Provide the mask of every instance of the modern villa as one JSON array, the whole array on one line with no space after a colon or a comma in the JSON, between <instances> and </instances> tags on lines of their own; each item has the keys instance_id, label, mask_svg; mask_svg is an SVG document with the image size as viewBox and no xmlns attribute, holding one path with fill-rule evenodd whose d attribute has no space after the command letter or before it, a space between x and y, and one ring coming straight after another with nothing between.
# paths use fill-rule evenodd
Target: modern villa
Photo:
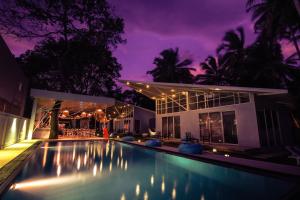
<instances>
[{"instance_id":1,"label":"modern villa","mask_svg":"<svg viewBox=\"0 0 300 200\"><path fill-rule=\"evenodd\" d=\"M187 133L191 133L192 137L198 139L201 143L215 145L219 144L228 145L232 145L245 148L254 148L292 144L293 140L292 129L292 120L289 112L287 108L288 90L277 89L255 88L205 85L200 85L169 83L135 81L123 80L121 82L152 99L156 102L156 131L160 132L164 138L184 138Z\"/></svg>"}]
</instances>

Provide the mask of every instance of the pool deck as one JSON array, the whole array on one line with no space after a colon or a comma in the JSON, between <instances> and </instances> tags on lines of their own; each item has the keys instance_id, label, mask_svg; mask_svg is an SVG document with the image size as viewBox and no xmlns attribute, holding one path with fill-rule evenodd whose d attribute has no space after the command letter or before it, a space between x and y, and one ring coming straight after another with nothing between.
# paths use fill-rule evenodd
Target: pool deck
<instances>
[{"instance_id":1,"label":"pool deck","mask_svg":"<svg viewBox=\"0 0 300 200\"><path fill-rule=\"evenodd\" d=\"M11 145L5 148L0 150L0 169L8 163L14 159L30 147L38 141L39 140L24 140L24 141Z\"/></svg>"},{"instance_id":2,"label":"pool deck","mask_svg":"<svg viewBox=\"0 0 300 200\"><path fill-rule=\"evenodd\" d=\"M300 168L299 166L295 166L280 164L269 162L248 159L229 156L230 157L225 157L225 155L221 155L216 153L205 151L201 154L184 154L179 152L177 148L168 146L163 146L159 147L151 147L149 148L155 149L169 153L174 154L181 156L199 160L208 161L215 163L220 163L232 165L240 167L243 167L254 170L258 170L266 172L273 173L280 175L295 177L295 176L300 177ZM127 143L145 147L144 142L140 142L134 141L132 142L124 142Z\"/></svg>"}]
</instances>

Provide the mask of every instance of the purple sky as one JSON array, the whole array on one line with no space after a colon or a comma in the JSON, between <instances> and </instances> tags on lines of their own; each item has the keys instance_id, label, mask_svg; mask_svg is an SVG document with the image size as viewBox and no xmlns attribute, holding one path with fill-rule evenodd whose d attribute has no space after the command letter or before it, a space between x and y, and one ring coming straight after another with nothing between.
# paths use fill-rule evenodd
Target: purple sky
<instances>
[{"instance_id":1,"label":"purple sky","mask_svg":"<svg viewBox=\"0 0 300 200\"><path fill-rule=\"evenodd\" d=\"M245 29L247 43L253 42L254 38L252 23L250 21L250 15L245 12L245 0L125 0L108 0L115 8L115 13L125 19L125 32L124 37L128 43L120 45L114 52L115 57L116 56L123 67L121 79L146 80L151 80L151 77L145 73L154 67L152 63L154 58L164 49L178 47L182 58L190 58L194 60L194 67L199 71L199 63L205 59L208 55L214 55L215 49L220 43L225 31L241 26ZM6 41L14 54L18 55L28 49L33 48L33 42L13 39L5 37Z\"/></svg>"}]
</instances>

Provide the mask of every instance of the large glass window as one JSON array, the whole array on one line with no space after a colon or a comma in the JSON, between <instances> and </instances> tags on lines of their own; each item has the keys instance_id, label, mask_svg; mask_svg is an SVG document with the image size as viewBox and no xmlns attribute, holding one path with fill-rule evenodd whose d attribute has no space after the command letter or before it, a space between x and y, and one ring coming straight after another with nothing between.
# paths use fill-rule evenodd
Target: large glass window
<instances>
[{"instance_id":1,"label":"large glass window","mask_svg":"<svg viewBox=\"0 0 300 200\"><path fill-rule=\"evenodd\" d=\"M189 104L189 110L192 110L208 108L222 106L245 103L250 102L249 93L243 92L238 92L240 93L234 92L203 92L191 91L189 92L182 92L168 96L156 101L157 103L156 110L157 108L157 114L161 114L178 112L187 110L187 97Z\"/></svg>"},{"instance_id":2,"label":"large glass window","mask_svg":"<svg viewBox=\"0 0 300 200\"><path fill-rule=\"evenodd\" d=\"M178 116L170 116L168 117L162 117L162 136L166 138L180 138L180 117Z\"/></svg>"},{"instance_id":3,"label":"large glass window","mask_svg":"<svg viewBox=\"0 0 300 200\"><path fill-rule=\"evenodd\" d=\"M235 112L233 111L227 111L229 112L224 112L222 113L223 123L224 135L224 139L225 143L237 144L237 134L236 123Z\"/></svg>"},{"instance_id":4,"label":"large glass window","mask_svg":"<svg viewBox=\"0 0 300 200\"><path fill-rule=\"evenodd\" d=\"M180 117L179 116L175 116L174 119L174 126L175 138L180 138L181 133L180 130Z\"/></svg>"},{"instance_id":5,"label":"large glass window","mask_svg":"<svg viewBox=\"0 0 300 200\"><path fill-rule=\"evenodd\" d=\"M209 117L208 113L200 113L199 116L200 133L200 140L204 142L210 142L210 138L209 123Z\"/></svg>"},{"instance_id":6,"label":"large glass window","mask_svg":"<svg viewBox=\"0 0 300 200\"><path fill-rule=\"evenodd\" d=\"M233 111L228 111L226 112L220 112L204 113L200 113L199 116L200 136L200 140L203 142L222 143L226 143L237 144L238 142L236 124L235 112Z\"/></svg>"},{"instance_id":7,"label":"large glass window","mask_svg":"<svg viewBox=\"0 0 300 200\"><path fill-rule=\"evenodd\" d=\"M211 138L211 142L216 143L222 143L223 141L223 137L222 124L220 112L215 112L213 113L209 113L210 125Z\"/></svg>"}]
</instances>

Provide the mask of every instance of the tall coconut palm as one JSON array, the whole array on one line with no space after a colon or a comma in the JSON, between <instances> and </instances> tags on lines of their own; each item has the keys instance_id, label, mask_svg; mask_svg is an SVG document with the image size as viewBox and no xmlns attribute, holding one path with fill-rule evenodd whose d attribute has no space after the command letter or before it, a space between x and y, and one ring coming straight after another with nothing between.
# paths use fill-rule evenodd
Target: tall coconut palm
<instances>
[{"instance_id":1,"label":"tall coconut palm","mask_svg":"<svg viewBox=\"0 0 300 200\"><path fill-rule=\"evenodd\" d=\"M208 56L205 61L205 62L200 63L200 66L204 73L202 74L198 74L195 78L196 83L200 84L217 85L226 85L227 83L226 77L226 73L225 69L222 64L221 64L219 59L212 56Z\"/></svg>"},{"instance_id":2,"label":"tall coconut palm","mask_svg":"<svg viewBox=\"0 0 300 200\"><path fill-rule=\"evenodd\" d=\"M235 30L231 30L225 33L225 37L224 35L221 45L217 48L217 53L219 57L223 62L223 66L226 70L228 78L229 83L234 85L238 84L239 76L241 70L243 70L245 59L246 54L244 29L241 27L239 27Z\"/></svg>"},{"instance_id":3,"label":"tall coconut palm","mask_svg":"<svg viewBox=\"0 0 300 200\"><path fill-rule=\"evenodd\" d=\"M163 50L160 54L160 56L154 59L154 63L156 66L155 68L149 71L147 71L147 74L151 74L153 78L153 81L158 82L184 83L192 83L194 82L194 78L191 72L195 70L195 69L189 66L192 64L192 60L188 59L185 59L181 61L179 57L179 52L178 48L174 48L176 49L169 49Z\"/></svg>"},{"instance_id":4,"label":"tall coconut palm","mask_svg":"<svg viewBox=\"0 0 300 200\"><path fill-rule=\"evenodd\" d=\"M283 63L283 56L281 51L281 47L279 43L273 43L273 41L269 41L260 39L258 39L255 43L248 47L247 52L247 57L245 60L244 66L243 73L240 73L240 80L239 85L245 86L256 87L279 88L285 88L291 79L290 69L289 71L290 66Z\"/></svg>"},{"instance_id":5,"label":"tall coconut palm","mask_svg":"<svg viewBox=\"0 0 300 200\"><path fill-rule=\"evenodd\" d=\"M255 23L254 26L256 32L260 33L261 37L271 39L275 41L278 39L286 39L290 40L293 44L296 50L299 60L300 58L300 49L298 43L300 39L300 16L297 11L297 6L298 4L293 1L295 0L263 0L259 1L255 0L247 0L247 12L252 12L252 19Z\"/></svg>"}]
</instances>

